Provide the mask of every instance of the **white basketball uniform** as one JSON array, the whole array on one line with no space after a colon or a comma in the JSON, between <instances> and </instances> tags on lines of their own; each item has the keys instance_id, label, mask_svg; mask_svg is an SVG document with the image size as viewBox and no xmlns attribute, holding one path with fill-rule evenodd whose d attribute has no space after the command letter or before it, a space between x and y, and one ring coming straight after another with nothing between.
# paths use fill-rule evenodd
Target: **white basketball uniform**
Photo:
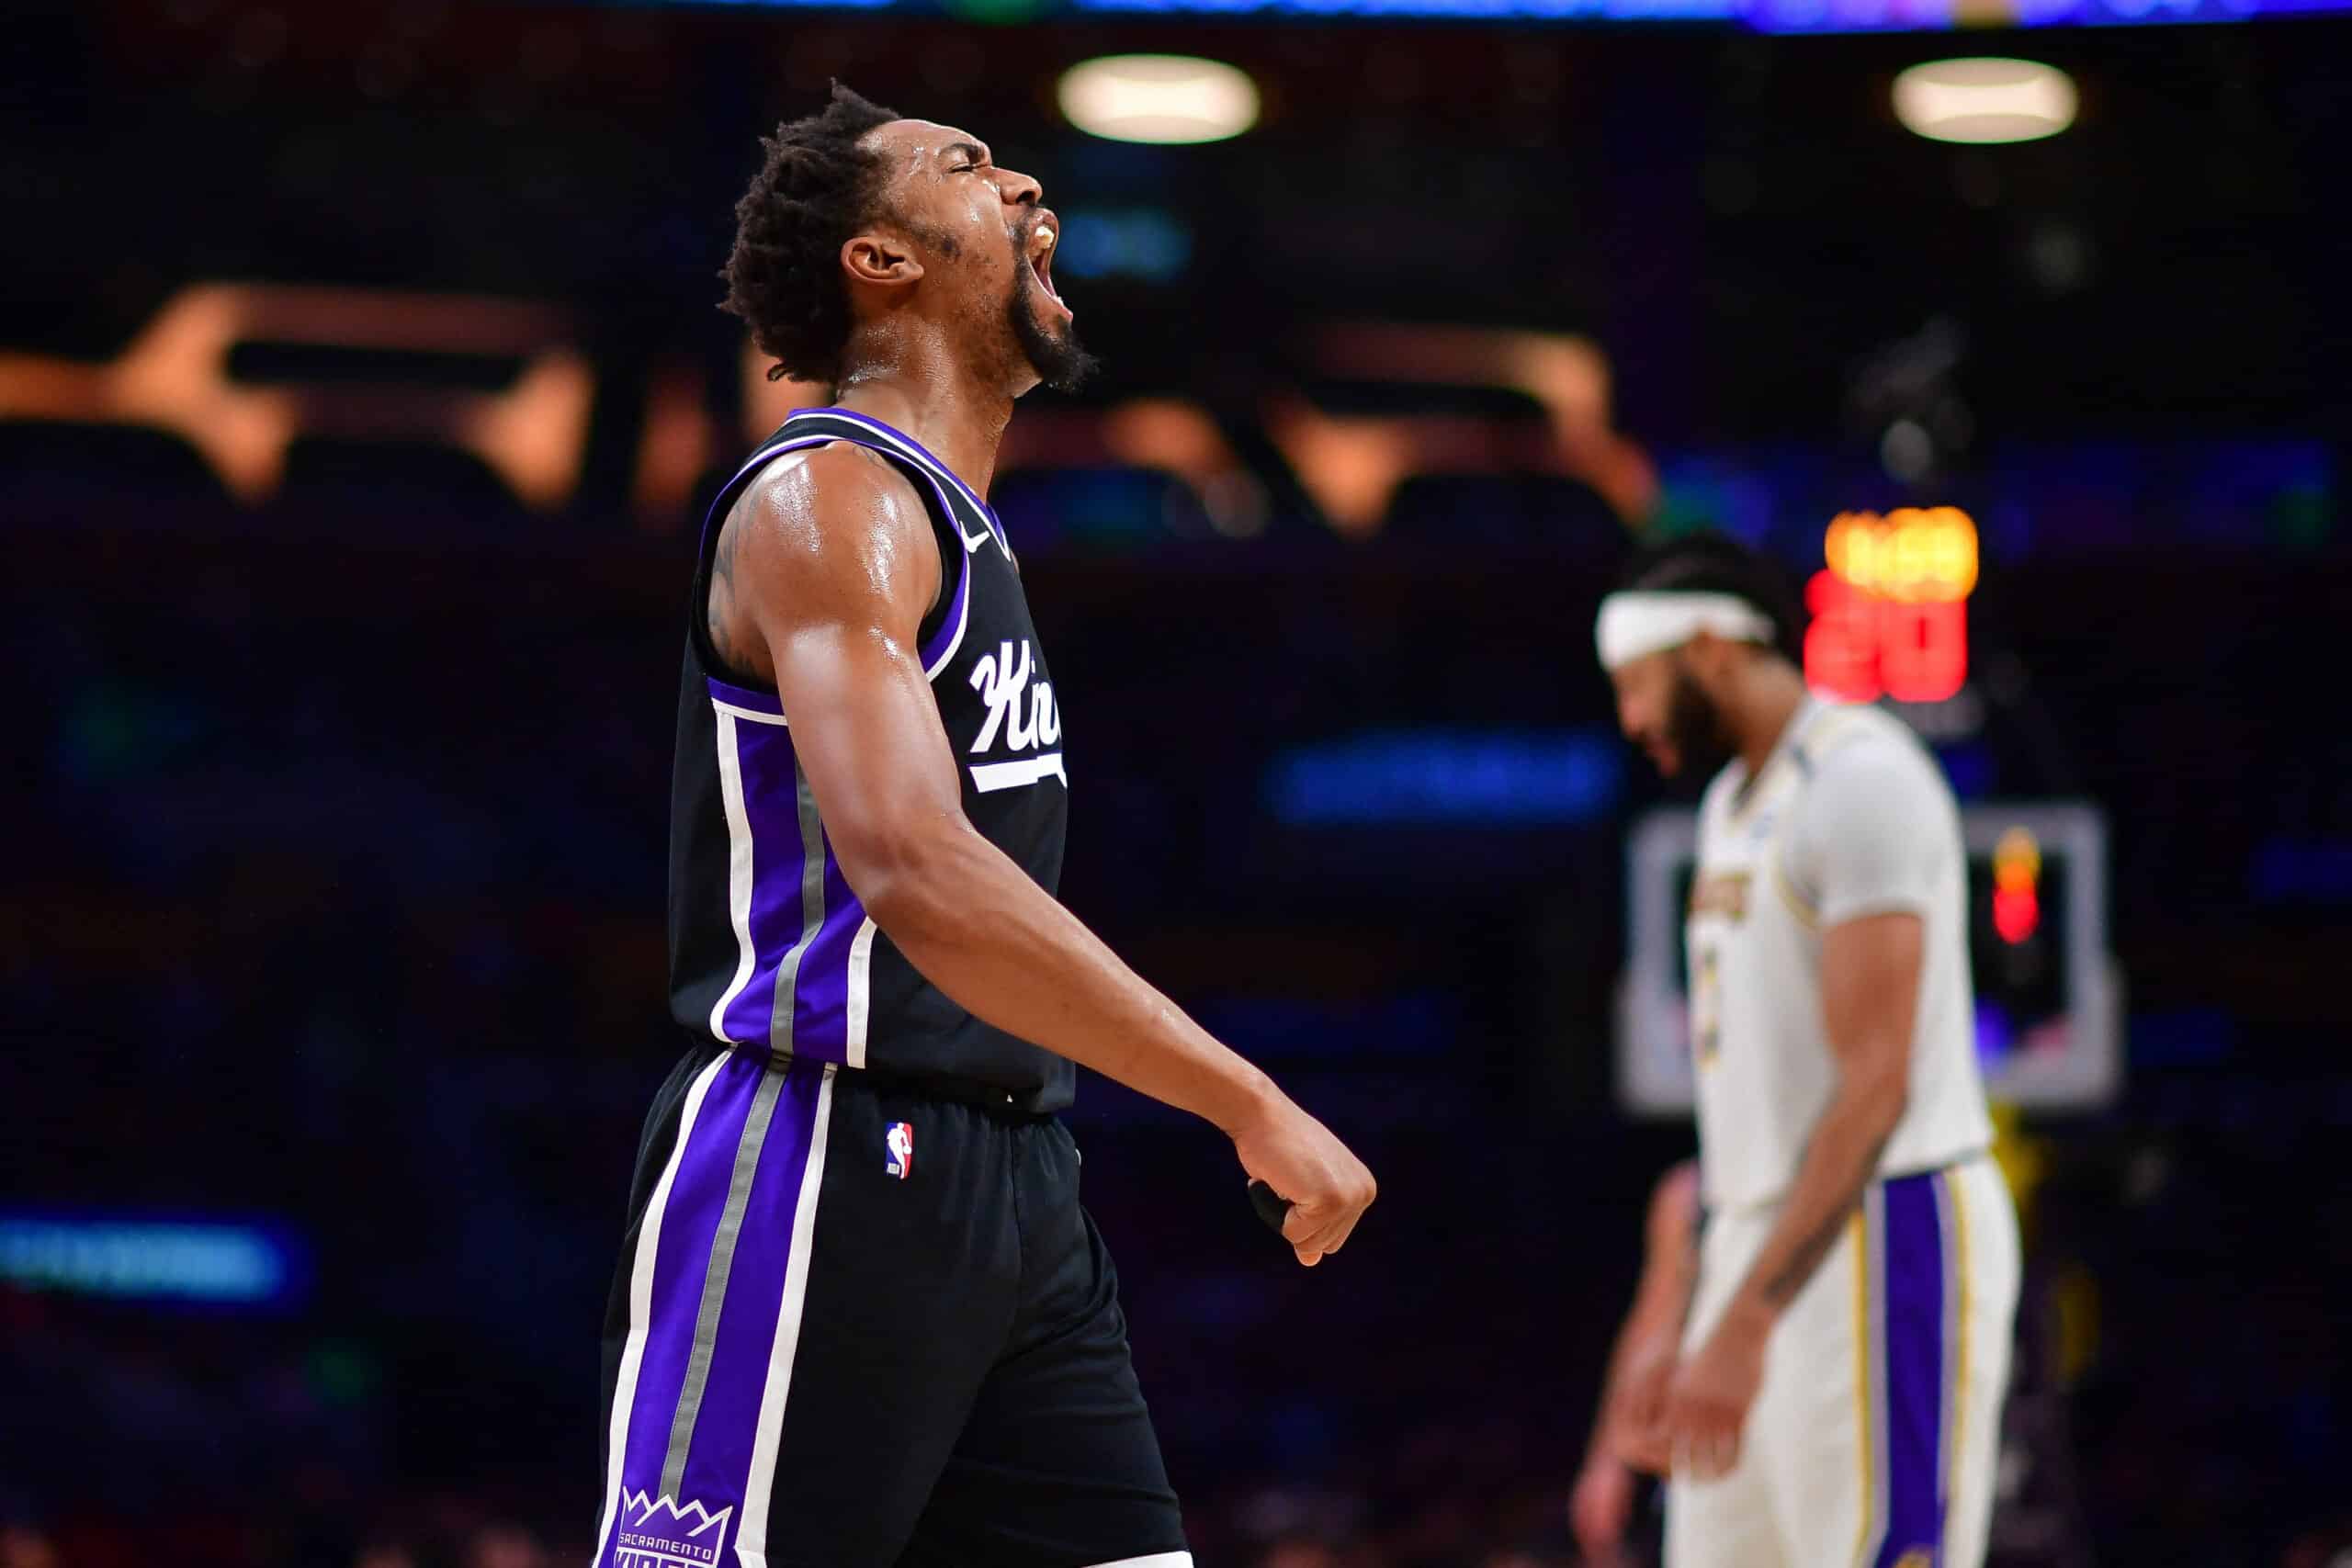
<instances>
[{"instance_id":1,"label":"white basketball uniform","mask_svg":"<svg viewBox=\"0 0 2352 1568\"><path fill-rule=\"evenodd\" d=\"M1838 1079L1825 1035L1819 976L1824 930L1883 911L1917 912L1926 928L1906 1108L1857 1214L1775 1326L1736 1468L1721 1480L1668 1486L1668 1568L1976 1568L1984 1554L2019 1273L2015 1209L1987 1147L1992 1138L1975 1054L1965 861L1956 806L1934 760L1897 719L1873 709L1805 702L1754 781L1736 761L1713 780L1703 800L1687 934L1705 1224L1685 1350L1702 1343L1753 1266Z\"/></svg>"}]
</instances>

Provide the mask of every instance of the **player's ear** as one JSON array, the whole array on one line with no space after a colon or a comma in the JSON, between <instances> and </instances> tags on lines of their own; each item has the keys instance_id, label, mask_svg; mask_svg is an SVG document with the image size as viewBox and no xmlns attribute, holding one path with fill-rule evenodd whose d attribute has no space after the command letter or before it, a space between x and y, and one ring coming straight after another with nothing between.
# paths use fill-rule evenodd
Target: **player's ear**
<instances>
[{"instance_id":1,"label":"player's ear","mask_svg":"<svg viewBox=\"0 0 2352 1568\"><path fill-rule=\"evenodd\" d=\"M1702 628L1684 647L1685 662L1700 681L1711 693L1717 689L1741 654L1745 645Z\"/></svg>"},{"instance_id":2,"label":"player's ear","mask_svg":"<svg viewBox=\"0 0 2352 1568\"><path fill-rule=\"evenodd\" d=\"M841 254L842 266L854 282L883 287L899 287L914 282L923 275L922 265L905 243L888 232L875 231L855 235L844 243Z\"/></svg>"}]
</instances>

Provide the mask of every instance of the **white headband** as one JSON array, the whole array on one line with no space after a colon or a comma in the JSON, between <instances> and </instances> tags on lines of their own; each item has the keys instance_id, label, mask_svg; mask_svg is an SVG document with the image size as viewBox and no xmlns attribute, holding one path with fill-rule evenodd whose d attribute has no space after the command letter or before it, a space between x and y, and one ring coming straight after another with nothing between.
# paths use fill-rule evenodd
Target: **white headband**
<instances>
[{"instance_id":1,"label":"white headband","mask_svg":"<svg viewBox=\"0 0 2352 1568\"><path fill-rule=\"evenodd\" d=\"M1603 599L1596 625L1596 644L1600 665L1611 672L1642 657L1687 643L1702 631L1734 640L1770 643L1775 632L1770 619L1741 597L1730 593L1663 591L1634 591L1610 593Z\"/></svg>"}]
</instances>

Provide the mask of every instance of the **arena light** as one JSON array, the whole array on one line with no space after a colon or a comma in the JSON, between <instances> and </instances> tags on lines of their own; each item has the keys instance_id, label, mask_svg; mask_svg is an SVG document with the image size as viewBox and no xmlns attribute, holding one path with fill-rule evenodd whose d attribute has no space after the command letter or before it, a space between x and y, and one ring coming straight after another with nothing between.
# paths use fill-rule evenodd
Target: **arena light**
<instances>
[{"instance_id":1,"label":"arena light","mask_svg":"<svg viewBox=\"0 0 2352 1568\"><path fill-rule=\"evenodd\" d=\"M2037 840L2030 829L2018 825L2007 829L1996 843L1993 857L1995 878L1993 914L1996 932L2006 943L2018 946L2033 936L2040 924L2039 887L2043 859Z\"/></svg>"},{"instance_id":2,"label":"arena light","mask_svg":"<svg viewBox=\"0 0 2352 1568\"><path fill-rule=\"evenodd\" d=\"M1920 64L1902 72L1894 80L1893 99L1895 115L1907 129L1923 137L1942 141L1984 144L2031 141L2057 134L2073 123L2078 101L2074 83L2064 72L2039 62L2006 58L1958 58Z\"/></svg>"},{"instance_id":3,"label":"arena light","mask_svg":"<svg viewBox=\"0 0 2352 1568\"><path fill-rule=\"evenodd\" d=\"M288 1227L271 1223L115 1214L0 1211L0 1282L24 1289L162 1304L252 1310L285 1309L298 1304L307 1292L311 1272L307 1245Z\"/></svg>"},{"instance_id":4,"label":"arena light","mask_svg":"<svg viewBox=\"0 0 2352 1568\"><path fill-rule=\"evenodd\" d=\"M1066 118L1080 130L1103 139L1162 144L1186 144L1220 141L1241 134L1256 123L1261 103L1256 85L1245 72L1219 62L1186 56L1139 54L1098 58L1071 67L1061 78L1057 100Z\"/></svg>"}]
</instances>

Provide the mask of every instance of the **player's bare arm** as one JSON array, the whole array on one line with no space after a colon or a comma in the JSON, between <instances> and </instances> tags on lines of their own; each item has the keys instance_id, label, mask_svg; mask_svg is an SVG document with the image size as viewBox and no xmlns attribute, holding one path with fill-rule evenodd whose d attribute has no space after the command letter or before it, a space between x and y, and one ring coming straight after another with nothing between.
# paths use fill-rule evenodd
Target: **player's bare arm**
<instances>
[{"instance_id":1,"label":"player's bare arm","mask_svg":"<svg viewBox=\"0 0 2352 1568\"><path fill-rule=\"evenodd\" d=\"M1667 1382L1672 1372L1697 1279L1698 1167L1687 1160L1669 1168L1655 1185L1646 1218L1644 1266L1634 1297L1613 1348L1604 1402L1596 1426L1595 1441L1623 1463L1660 1474L1668 1469L1668 1456L1658 1438Z\"/></svg>"},{"instance_id":2,"label":"player's bare arm","mask_svg":"<svg viewBox=\"0 0 2352 1568\"><path fill-rule=\"evenodd\" d=\"M876 922L933 984L985 1021L1213 1122L1232 1137L1244 1169L1294 1202L1283 1234L1306 1265L1340 1249L1376 1190L1369 1171L1334 1135L1137 976L1018 865L972 827L962 808L958 772L917 650L921 623L938 594L942 570L925 512L910 486L869 452L838 446L782 461L740 501L718 544L710 610L714 646L744 673L774 682L844 876Z\"/></svg>"},{"instance_id":3,"label":"player's bare arm","mask_svg":"<svg viewBox=\"0 0 2352 1568\"><path fill-rule=\"evenodd\" d=\"M1585 1461L1571 1496L1571 1523L1581 1551L1597 1564L1614 1561L1632 1514L1635 1469L1663 1474L1668 1464L1657 1435L1667 1380L1671 1373L1697 1276L1698 1169L1694 1161L1683 1161L1668 1168L1655 1184L1646 1216L1644 1261L1632 1304L1614 1341Z\"/></svg>"},{"instance_id":4,"label":"player's bare arm","mask_svg":"<svg viewBox=\"0 0 2352 1568\"><path fill-rule=\"evenodd\" d=\"M1898 911L1866 915L1834 926L1823 935L1821 979L1825 1032L1839 1074L1838 1088L1813 1129L1796 1176L1770 1234L1713 1335L1676 1372L1668 1388L1664 1425L1678 1466L1702 1475L1720 1473L1736 1461L1741 1424L1761 1382L1765 1343L1777 1318L1813 1276L1851 1217L1906 1106L1910 1052L1923 957L1924 926L1918 914Z\"/></svg>"}]
</instances>

